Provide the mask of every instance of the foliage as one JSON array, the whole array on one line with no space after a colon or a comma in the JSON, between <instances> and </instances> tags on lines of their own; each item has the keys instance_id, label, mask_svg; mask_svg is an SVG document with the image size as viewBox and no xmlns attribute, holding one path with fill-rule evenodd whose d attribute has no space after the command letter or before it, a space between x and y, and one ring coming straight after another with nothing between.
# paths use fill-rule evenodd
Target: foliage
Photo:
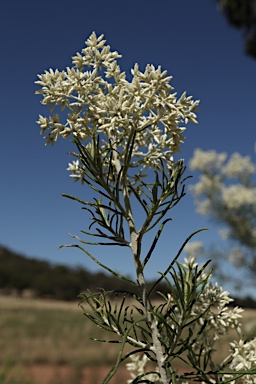
<instances>
[{"instance_id":1,"label":"foliage","mask_svg":"<svg viewBox=\"0 0 256 384\"><path fill-rule=\"evenodd\" d=\"M102 35L98 37L93 32L81 53L73 57L73 67L64 71L50 70L39 76L37 83L42 88L36 92L43 95L42 103L50 106L52 113L56 106L62 108L62 115L53 114L48 117L40 116L38 121L42 133L47 132L46 143L54 144L61 136L65 138L71 136L77 151L71 153L76 159L67 168L72 172L71 177L84 183L92 189L94 196L91 202L65 195L81 204L90 215L92 222L88 231L80 231L87 236L93 236L94 241L72 236L77 242L68 246L79 248L88 256L115 276L127 281L138 290L135 294L113 290L117 300L113 305L108 297L109 292L103 291L95 294L88 291L82 295L82 301L90 306L90 311L83 307L84 314L99 327L113 334L115 338L101 341L121 344L116 363L102 382L107 384L116 372L121 362L135 354L144 354L155 365L151 373L140 372L133 378L132 383L151 383L159 381L164 384L195 380L202 382L229 382L246 374L244 383L250 382L250 374L255 373L254 355L249 368L244 371L234 358L240 353L231 354L221 365L215 366L212 357L212 344L209 340L230 327L236 327L240 337L238 320L241 312L238 308L227 316L226 305L230 302L226 293L209 283L209 275L192 260L182 264L177 261L186 244L198 231L189 236L150 290L145 277L145 268L152 256L164 228L171 219L168 215L184 196L185 168L182 159L174 161L174 155L178 153L184 140L182 123L196 122L196 110L198 103L184 92L179 99L170 84L171 77L159 67L147 65L143 73L135 63L130 82L115 60L121 56L116 52L111 52ZM126 248L131 251L136 271L136 281L119 274L100 262L83 247L88 244ZM169 296L160 292L162 303L153 305L152 292L163 280L168 284ZM187 372L181 375L176 372L174 359L183 359L187 365ZM144 254L145 235L153 229L155 234L148 251ZM128 294L138 302L133 305L126 302ZM135 209L141 211L139 221L134 214ZM126 343L133 348L132 352L125 352ZM212 308L215 303L217 310L216 316ZM232 362L232 372L226 370Z\"/></svg>"},{"instance_id":2,"label":"foliage","mask_svg":"<svg viewBox=\"0 0 256 384\"><path fill-rule=\"evenodd\" d=\"M95 367L95 377L102 367L109 367L115 364L120 343L97 343L91 338L109 339L112 334L95 326L90 320L80 315L80 309L75 302L64 302L42 299L35 299L29 298L23 299L7 296L0 296L1 318L2 332L0 340L0 361L1 367L8 368L5 372L13 373L15 377L20 377L24 369L38 365L45 365L58 367L65 366L74 371ZM231 329L228 334L222 336L214 343L217 351L214 361L219 364L229 353L229 343L234 341L237 331ZM241 319L243 333L251 339L256 336L255 310L245 310ZM180 360L176 359L175 368L182 373L186 365ZM117 373L115 383L125 369L125 364ZM148 368L152 368L150 361L146 361ZM132 303L126 297L127 305ZM141 360L141 356L131 355L138 358ZM111 297L111 304L114 305ZM77 384L79 380L73 382Z\"/></svg>"},{"instance_id":3,"label":"foliage","mask_svg":"<svg viewBox=\"0 0 256 384\"><path fill-rule=\"evenodd\" d=\"M217 0L221 10L224 14L228 20L231 25L235 27L243 30L245 42L245 49L247 54L256 59L256 0Z\"/></svg>"},{"instance_id":4,"label":"foliage","mask_svg":"<svg viewBox=\"0 0 256 384\"><path fill-rule=\"evenodd\" d=\"M236 307L229 311L227 306L232 300L227 292L222 291L217 285L213 286L210 281L210 274L205 273L205 266L201 268L192 260L186 260L185 264L176 263L177 271L173 262L169 269L170 278L164 277L168 281L169 291L168 295L159 294L163 297L162 303L152 305L151 312L156 316L165 358L165 363L170 374L170 378L178 383L191 380L209 383L228 382L229 378L236 376L227 374L227 367L233 360L233 368L237 371L232 353L221 363L216 363L214 357L216 349L216 343L233 329L237 332L238 340L242 336L240 320L243 309ZM149 373L143 369L147 362L157 363L156 358L152 352L152 338L149 322L145 314L140 297L132 296L138 303L131 306L126 304L126 296L122 296L121 303L118 299L118 292L116 292L116 303L107 299L108 292L102 292L95 294L81 294L82 301L81 306L86 317L103 329L116 335L115 339L107 340L108 342L121 344L120 353L123 349L124 341L134 347L133 351L124 356L120 356L109 377L114 373L120 363L128 357L132 358L132 363L127 364L129 370L138 371L140 380L132 373L133 380L129 381L136 383L146 379L150 382L159 382L159 370ZM177 374L176 369L181 363L188 368L188 372ZM233 349L237 351L237 343L233 342ZM144 353L141 361L138 352ZM248 364L246 369L250 370L252 366ZM105 340L94 339L98 341L107 341ZM84 308L83 303L88 304Z\"/></svg>"}]
</instances>

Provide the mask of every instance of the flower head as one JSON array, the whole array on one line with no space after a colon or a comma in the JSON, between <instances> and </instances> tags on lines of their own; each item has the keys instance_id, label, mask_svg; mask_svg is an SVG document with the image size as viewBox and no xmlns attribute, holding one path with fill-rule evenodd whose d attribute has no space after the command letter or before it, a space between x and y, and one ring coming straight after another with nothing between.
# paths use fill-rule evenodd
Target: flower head
<instances>
[{"instance_id":1,"label":"flower head","mask_svg":"<svg viewBox=\"0 0 256 384\"><path fill-rule=\"evenodd\" d=\"M52 110L57 106L61 106L63 120L58 113L47 117L40 116L38 122L41 128L41 133L46 133L46 144L53 144L61 137L66 138L70 136L83 142L88 146L93 138L99 136L101 152L104 156L104 163L107 167L113 159L113 151L121 167L130 159L129 167L140 169L135 172L140 173L145 167L158 168L162 161L171 169L173 165L173 154L178 153L185 138L183 134L185 129L182 125L191 122L197 123L195 111L199 101L194 101L191 96L187 96L185 91L178 99L170 83L172 77L167 75L167 71L148 64L143 72L137 63L131 71L132 77L129 82L117 63L117 59L121 57L119 53L110 49L102 35L97 37L94 31L85 43L86 47L72 58L74 67L61 71L51 69L38 76L37 84L42 88L35 93L43 95L42 104L49 104ZM78 167L72 177L78 177L82 167Z\"/></svg>"}]
</instances>

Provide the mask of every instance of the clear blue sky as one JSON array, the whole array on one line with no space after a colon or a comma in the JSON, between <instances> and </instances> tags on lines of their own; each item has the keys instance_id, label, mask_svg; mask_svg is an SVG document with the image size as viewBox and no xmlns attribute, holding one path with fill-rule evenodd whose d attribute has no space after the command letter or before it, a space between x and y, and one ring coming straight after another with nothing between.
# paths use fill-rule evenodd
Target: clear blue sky
<instances>
[{"instance_id":1,"label":"clear blue sky","mask_svg":"<svg viewBox=\"0 0 256 384\"><path fill-rule=\"evenodd\" d=\"M66 169L70 158L66 153L73 148L68 142L58 142L54 148L45 146L36 121L39 113L47 115L48 109L40 105L40 96L34 96L36 75L51 67L63 69L71 64L70 57L83 48L84 42L93 30L98 34L104 33L108 43L123 55L120 64L123 70L129 71L136 61L143 67L148 63L161 66L174 76L173 85L179 94L185 90L195 98L201 99L199 125L189 125L181 155L187 163L195 148L213 149L230 153L236 151L253 156L255 136L256 61L244 55L242 36L240 32L229 26L223 15L219 13L214 0L125 1L101 0L93 2L77 0L73 3L65 0L24 1L10 0L1 4L0 21L1 49L0 71L1 123L0 154L1 195L0 206L0 244L31 257L35 257L56 263L79 264L93 271L99 269L79 251L68 248L59 250L57 246L72 241L67 233L79 234L80 229L87 230L88 218L78 204L62 197L61 193L70 193L83 197L91 193L86 188L72 182ZM216 228L208 220L197 215L191 197L187 196L175 209L173 222L167 229L158 250L150 264L147 271L149 277L155 277L158 270L163 271L187 235L201 227L208 226L211 230L195 238L208 244L217 241ZM133 275L133 262L128 254L123 254L123 250L97 249L90 252L100 256L101 260L127 274Z\"/></svg>"}]
</instances>

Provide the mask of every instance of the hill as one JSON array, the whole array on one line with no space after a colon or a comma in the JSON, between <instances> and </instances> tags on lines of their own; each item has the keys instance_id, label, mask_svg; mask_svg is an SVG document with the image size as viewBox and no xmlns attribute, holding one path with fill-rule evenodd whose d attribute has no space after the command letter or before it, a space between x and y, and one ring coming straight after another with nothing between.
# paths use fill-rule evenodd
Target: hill
<instances>
[{"instance_id":1,"label":"hill","mask_svg":"<svg viewBox=\"0 0 256 384\"><path fill-rule=\"evenodd\" d=\"M34 297L43 298L51 298L59 300L73 300L82 292L88 289L94 292L101 288L105 290L126 290L131 291L131 285L128 283L116 277L101 272L97 273L92 273L81 267L73 268L63 265L53 265L48 262L26 257L23 255L16 253L5 247L0 246L0 291L5 294L11 294L14 292L19 295L23 295L24 293L29 291ZM161 287L162 292L166 292L167 288L164 284Z\"/></svg>"},{"instance_id":2,"label":"hill","mask_svg":"<svg viewBox=\"0 0 256 384\"><path fill-rule=\"evenodd\" d=\"M50 298L60 300L71 301L77 298L80 293L84 292L88 289L93 292L97 291L101 288L108 291L109 290L131 291L136 293L128 282L122 280L116 277L102 272L92 273L82 267L73 268L63 265L54 265L46 261L41 261L37 259L30 258L14 252L6 247L0 246L0 292L7 294L11 294L15 293L21 296L28 291L33 297L40 298ZM251 297L238 298L231 304L249 308L256 308L256 301ZM164 283L157 287L162 293L167 293L168 288ZM148 286L153 285L154 281L150 281ZM154 297L159 297L156 292Z\"/></svg>"}]
</instances>

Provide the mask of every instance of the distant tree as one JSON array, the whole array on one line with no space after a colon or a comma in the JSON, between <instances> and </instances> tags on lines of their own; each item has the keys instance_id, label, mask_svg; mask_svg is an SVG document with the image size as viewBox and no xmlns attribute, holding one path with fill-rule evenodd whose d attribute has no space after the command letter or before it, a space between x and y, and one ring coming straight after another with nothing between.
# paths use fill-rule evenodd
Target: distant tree
<instances>
[{"instance_id":1,"label":"distant tree","mask_svg":"<svg viewBox=\"0 0 256 384\"><path fill-rule=\"evenodd\" d=\"M221 11L222 11L228 20L230 24L239 29L243 30L245 42L245 47L246 53L256 59L256 0L217 0Z\"/></svg>"},{"instance_id":2,"label":"distant tree","mask_svg":"<svg viewBox=\"0 0 256 384\"><path fill-rule=\"evenodd\" d=\"M211 252L223 257L241 270L248 272L248 270L255 280L256 272L256 184L255 180L256 166L251 160L249 156L242 156L238 153L234 153L228 158L227 153L218 153L214 150L204 151L200 149L196 149L190 163L190 168L195 171L199 171L200 173L198 182L190 187L196 201L198 214L207 215L218 223L225 226L221 231L221 236L231 242L232 245L227 254L226 250L220 250L212 249ZM188 247L188 252L199 253L205 252L200 244L197 243Z\"/></svg>"},{"instance_id":3,"label":"distant tree","mask_svg":"<svg viewBox=\"0 0 256 384\"><path fill-rule=\"evenodd\" d=\"M127 282L116 277L102 272L92 273L81 267L73 268L63 265L52 265L48 262L35 259L31 259L16 253L5 247L0 246L0 291L7 294L14 291L21 295L25 290L29 289L34 296L42 298L49 297L60 300L73 300L83 291L89 288L92 292L96 292L103 288L106 290L114 290L125 291L130 287ZM168 291L168 286L163 282L158 286L165 295ZM152 297L159 297L155 290L153 290ZM153 287L155 281L150 281L148 287Z\"/></svg>"}]
</instances>

